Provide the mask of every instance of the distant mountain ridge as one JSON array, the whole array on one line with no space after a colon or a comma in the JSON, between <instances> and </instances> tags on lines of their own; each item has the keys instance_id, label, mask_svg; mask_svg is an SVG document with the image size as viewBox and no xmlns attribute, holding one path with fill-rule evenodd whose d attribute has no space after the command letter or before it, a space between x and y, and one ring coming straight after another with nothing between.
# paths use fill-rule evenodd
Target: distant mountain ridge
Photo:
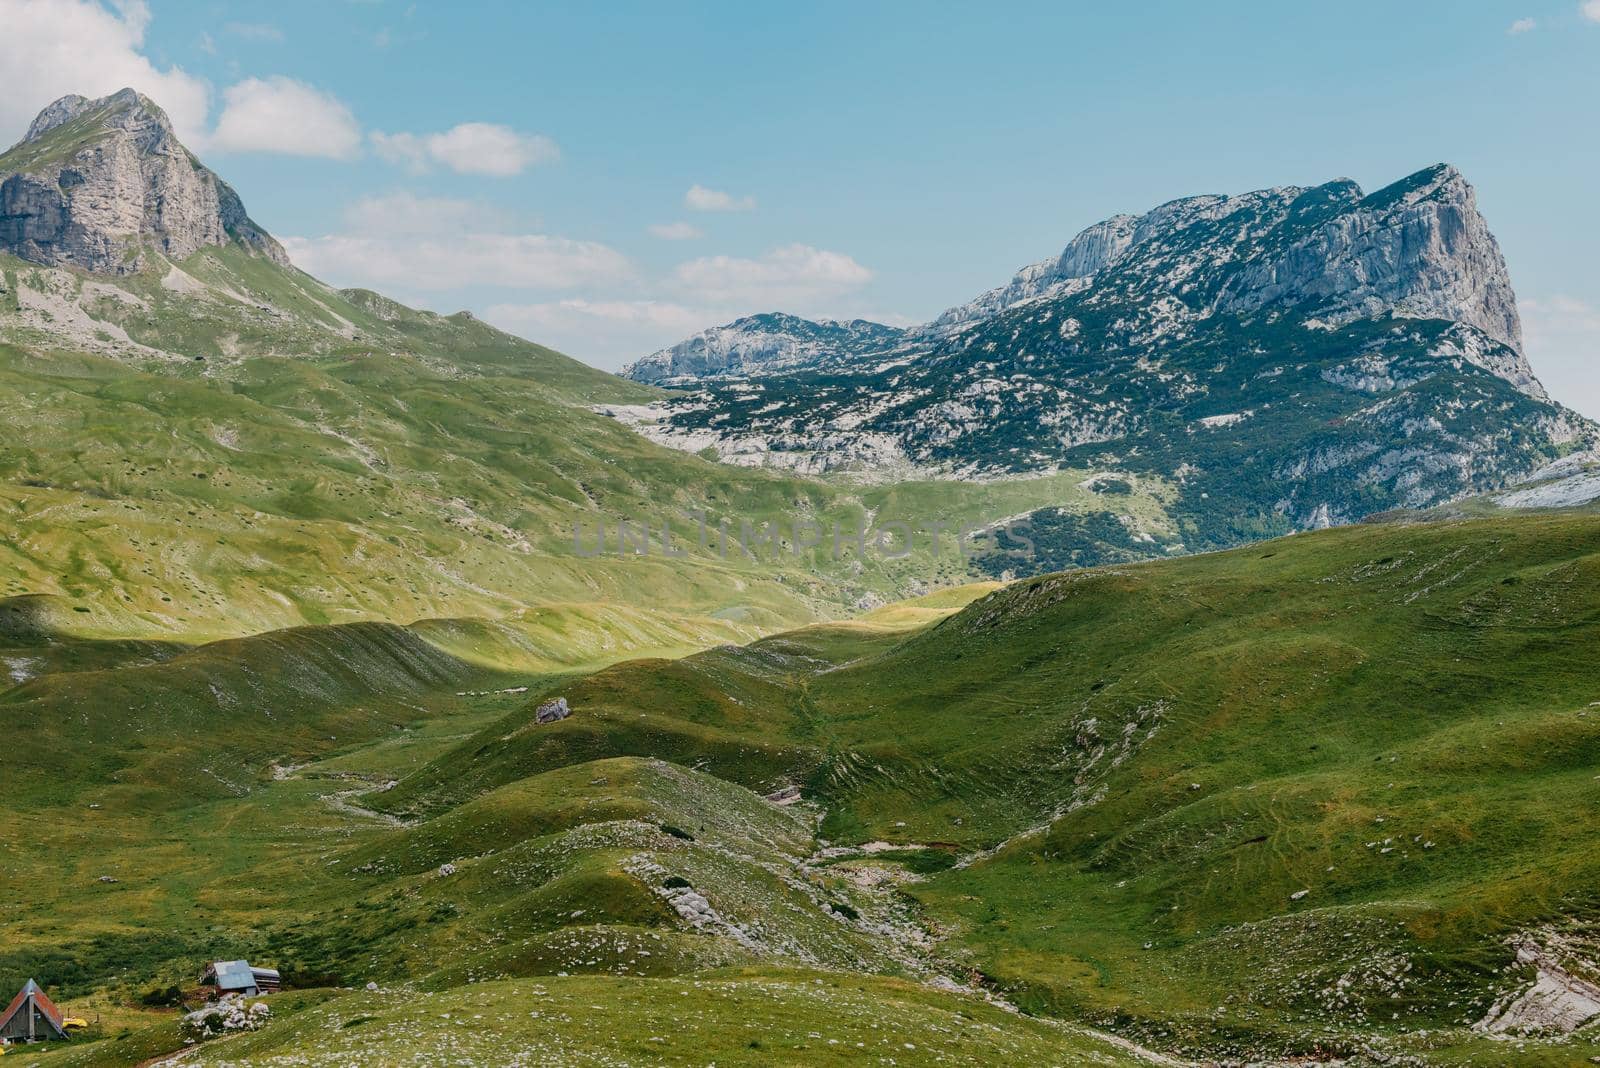
<instances>
[{"instance_id":1,"label":"distant mountain ridge","mask_svg":"<svg viewBox=\"0 0 1600 1068\"><path fill-rule=\"evenodd\" d=\"M892 339L876 351L820 349L778 368L747 360L737 389L712 370L690 397L624 416L657 441L717 453L734 462L875 477L993 478L1088 466L1166 482L1192 520L1188 549L1345 521L1394 507L1422 507L1499 488L1596 439L1596 425L1551 402L1522 352L1521 326L1506 263L1463 175L1440 163L1368 195L1350 180L1172 201L1139 216L1117 215L1078 234L1059 255L1021 269L1009 282Z\"/></svg>"},{"instance_id":2,"label":"distant mountain ridge","mask_svg":"<svg viewBox=\"0 0 1600 1068\"><path fill-rule=\"evenodd\" d=\"M766 313L741 318L724 326L710 328L674 346L653 353L624 368L621 374L641 382L664 384L722 375L763 373L816 364L829 359L842 359L880 351L898 342L906 331L860 318L844 322L829 320L815 321L784 313Z\"/></svg>"},{"instance_id":3,"label":"distant mountain ridge","mask_svg":"<svg viewBox=\"0 0 1600 1068\"><path fill-rule=\"evenodd\" d=\"M1058 255L1021 268L1009 282L949 309L921 327L840 333L834 324L778 313L749 316L648 356L624 369L623 375L647 381L668 363L675 377L715 377L728 373L764 373L890 350L902 342L927 345L1025 303L1088 291L1102 272L1140 261L1146 276L1122 294L1160 300L1168 283L1184 295L1206 285L1209 298L1191 317L1292 307L1309 310L1336 324L1385 313L1466 323L1520 353L1521 327L1509 274L1497 243L1477 209L1474 190L1453 166L1438 163L1368 196L1351 179L1337 179L1316 187L1277 187L1234 196L1204 195L1173 200L1140 216L1116 215L1081 231ZM1268 219L1272 240L1251 242L1244 232L1231 245L1202 230L1251 211ZM1194 259L1177 234L1202 233L1212 262ZM811 342L792 346L779 361L764 357L777 333ZM1539 394L1543 392L1523 360L1508 379ZM713 349L719 358L696 361L683 357ZM1215 279L1220 267L1231 274L1223 284Z\"/></svg>"}]
</instances>

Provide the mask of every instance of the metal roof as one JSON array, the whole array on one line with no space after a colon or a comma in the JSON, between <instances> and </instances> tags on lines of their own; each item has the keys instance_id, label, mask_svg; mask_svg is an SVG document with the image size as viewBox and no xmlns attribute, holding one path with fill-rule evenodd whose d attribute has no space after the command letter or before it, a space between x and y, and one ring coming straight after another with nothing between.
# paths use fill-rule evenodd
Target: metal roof
<instances>
[{"instance_id":1,"label":"metal roof","mask_svg":"<svg viewBox=\"0 0 1600 1068\"><path fill-rule=\"evenodd\" d=\"M23 1006L31 1004L51 1028L62 1037L66 1037L62 1022L62 1014L34 980L30 978L0 1016L0 1029L6 1026Z\"/></svg>"},{"instance_id":2,"label":"metal roof","mask_svg":"<svg viewBox=\"0 0 1600 1068\"><path fill-rule=\"evenodd\" d=\"M241 960L214 962L211 967L217 988L225 990L255 988L257 984L255 973L247 961Z\"/></svg>"}]
</instances>

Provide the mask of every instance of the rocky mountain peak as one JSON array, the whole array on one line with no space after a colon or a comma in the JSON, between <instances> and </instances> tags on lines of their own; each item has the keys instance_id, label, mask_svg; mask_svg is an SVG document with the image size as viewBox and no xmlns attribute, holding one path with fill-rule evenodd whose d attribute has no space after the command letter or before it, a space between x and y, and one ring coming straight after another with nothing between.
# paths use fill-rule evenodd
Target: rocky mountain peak
<instances>
[{"instance_id":1,"label":"rocky mountain peak","mask_svg":"<svg viewBox=\"0 0 1600 1068\"><path fill-rule=\"evenodd\" d=\"M642 382L665 383L677 380L765 372L831 360L846 359L891 348L903 338L903 330L862 319L841 322L831 320L813 321L786 313L776 312L747 316L723 326L710 328L676 345L651 354L623 369L622 374Z\"/></svg>"},{"instance_id":2,"label":"rocky mountain peak","mask_svg":"<svg viewBox=\"0 0 1600 1068\"><path fill-rule=\"evenodd\" d=\"M282 265L289 265L283 248L249 217L235 191L202 164L180 143L165 112L136 90L126 89L97 100L71 94L50 104L36 118L21 141L0 157L0 249L29 261L108 274L128 274L142 269L151 253L179 260L205 247L236 244Z\"/></svg>"}]
</instances>

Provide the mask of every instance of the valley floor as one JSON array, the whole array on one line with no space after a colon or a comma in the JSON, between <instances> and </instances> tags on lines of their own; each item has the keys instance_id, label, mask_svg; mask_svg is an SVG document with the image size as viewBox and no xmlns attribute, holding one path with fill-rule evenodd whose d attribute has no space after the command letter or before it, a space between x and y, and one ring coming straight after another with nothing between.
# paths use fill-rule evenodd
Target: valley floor
<instances>
[{"instance_id":1,"label":"valley floor","mask_svg":"<svg viewBox=\"0 0 1600 1068\"><path fill-rule=\"evenodd\" d=\"M1077 572L935 598L741 645L557 674L497 671L455 656L410 629L377 625L306 628L204 647L13 634L0 657L27 675L0 693L7 720L32 725L9 747L1 842L5 985L36 976L68 1010L99 1022L70 1045L12 1051L21 1065L136 1065L181 1051L194 1064L657 1063L1130 1063L1574 1064L1600 1054L1594 1026L1553 1034L1565 995L1599 979L1600 698L1590 656L1600 623L1600 520L1578 515L1498 520L1344 528L1205 557ZM190 1046L177 1010L152 1005L169 986L191 1003L202 962L238 956L282 967L288 985L263 1028ZM569 718L539 724L536 709L555 695L569 701Z\"/></svg>"}]
</instances>

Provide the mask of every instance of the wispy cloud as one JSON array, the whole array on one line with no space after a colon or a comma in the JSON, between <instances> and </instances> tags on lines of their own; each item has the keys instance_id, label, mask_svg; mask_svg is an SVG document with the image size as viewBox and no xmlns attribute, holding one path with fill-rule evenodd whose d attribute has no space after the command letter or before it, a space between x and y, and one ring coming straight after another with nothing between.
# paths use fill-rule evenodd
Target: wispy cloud
<instances>
[{"instance_id":1,"label":"wispy cloud","mask_svg":"<svg viewBox=\"0 0 1600 1068\"><path fill-rule=\"evenodd\" d=\"M660 239L673 241L697 239L705 236L700 229L685 221L676 221L669 223L652 225L647 229L651 235Z\"/></svg>"},{"instance_id":2,"label":"wispy cloud","mask_svg":"<svg viewBox=\"0 0 1600 1068\"><path fill-rule=\"evenodd\" d=\"M1600 0L1585 0L1580 9L1582 15L1587 19L1594 22L1600 23Z\"/></svg>"},{"instance_id":3,"label":"wispy cloud","mask_svg":"<svg viewBox=\"0 0 1600 1068\"><path fill-rule=\"evenodd\" d=\"M514 228L513 220L504 211L475 200L436 196L419 196L408 191L364 196L347 206L342 215L345 230L364 235L443 235L455 232L508 232Z\"/></svg>"},{"instance_id":4,"label":"wispy cloud","mask_svg":"<svg viewBox=\"0 0 1600 1068\"><path fill-rule=\"evenodd\" d=\"M570 298L552 301L496 304L485 310L484 317L498 327L558 349L600 366L615 370L625 364L735 316L730 310L694 307L670 301L654 300L598 300Z\"/></svg>"},{"instance_id":5,"label":"wispy cloud","mask_svg":"<svg viewBox=\"0 0 1600 1068\"><path fill-rule=\"evenodd\" d=\"M1568 295L1549 296L1519 300L1519 310L1523 319L1525 348L1531 365L1546 385L1552 396L1592 417L1600 418L1600 304Z\"/></svg>"},{"instance_id":6,"label":"wispy cloud","mask_svg":"<svg viewBox=\"0 0 1600 1068\"><path fill-rule=\"evenodd\" d=\"M673 272L673 283L700 303L765 310L776 309L802 309L855 292L872 280L874 273L847 254L796 244L774 249L755 259L721 255L694 259L678 265Z\"/></svg>"},{"instance_id":7,"label":"wispy cloud","mask_svg":"<svg viewBox=\"0 0 1600 1068\"><path fill-rule=\"evenodd\" d=\"M708 188L695 183L685 194L684 203L689 209L704 212L739 212L755 210L756 202L752 196L737 197L727 192Z\"/></svg>"},{"instance_id":8,"label":"wispy cloud","mask_svg":"<svg viewBox=\"0 0 1600 1068\"><path fill-rule=\"evenodd\" d=\"M1506 32L1511 35L1518 35L1528 33L1536 28L1537 23L1534 18L1520 18L1511 23Z\"/></svg>"},{"instance_id":9,"label":"wispy cloud","mask_svg":"<svg viewBox=\"0 0 1600 1068\"><path fill-rule=\"evenodd\" d=\"M274 25L267 23L233 21L225 24L223 30L230 35L250 40L270 42L281 42L285 39L282 30Z\"/></svg>"},{"instance_id":10,"label":"wispy cloud","mask_svg":"<svg viewBox=\"0 0 1600 1068\"><path fill-rule=\"evenodd\" d=\"M559 291L620 284L633 276L633 269L626 256L602 243L507 229L508 221L500 213L471 201L400 193L360 199L346 211L343 231L322 236L284 238L285 246L299 267L337 284L385 287L408 294L451 291L477 286Z\"/></svg>"},{"instance_id":11,"label":"wispy cloud","mask_svg":"<svg viewBox=\"0 0 1600 1068\"><path fill-rule=\"evenodd\" d=\"M436 164L462 174L507 177L519 174L529 167L558 159L561 153L554 141L541 135L521 133L506 126L479 122L462 123L442 133L425 134L373 132L370 136L375 149L381 157L391 162L405 164L414 171L424 171Z\"/></svg>"}]
</instances>

